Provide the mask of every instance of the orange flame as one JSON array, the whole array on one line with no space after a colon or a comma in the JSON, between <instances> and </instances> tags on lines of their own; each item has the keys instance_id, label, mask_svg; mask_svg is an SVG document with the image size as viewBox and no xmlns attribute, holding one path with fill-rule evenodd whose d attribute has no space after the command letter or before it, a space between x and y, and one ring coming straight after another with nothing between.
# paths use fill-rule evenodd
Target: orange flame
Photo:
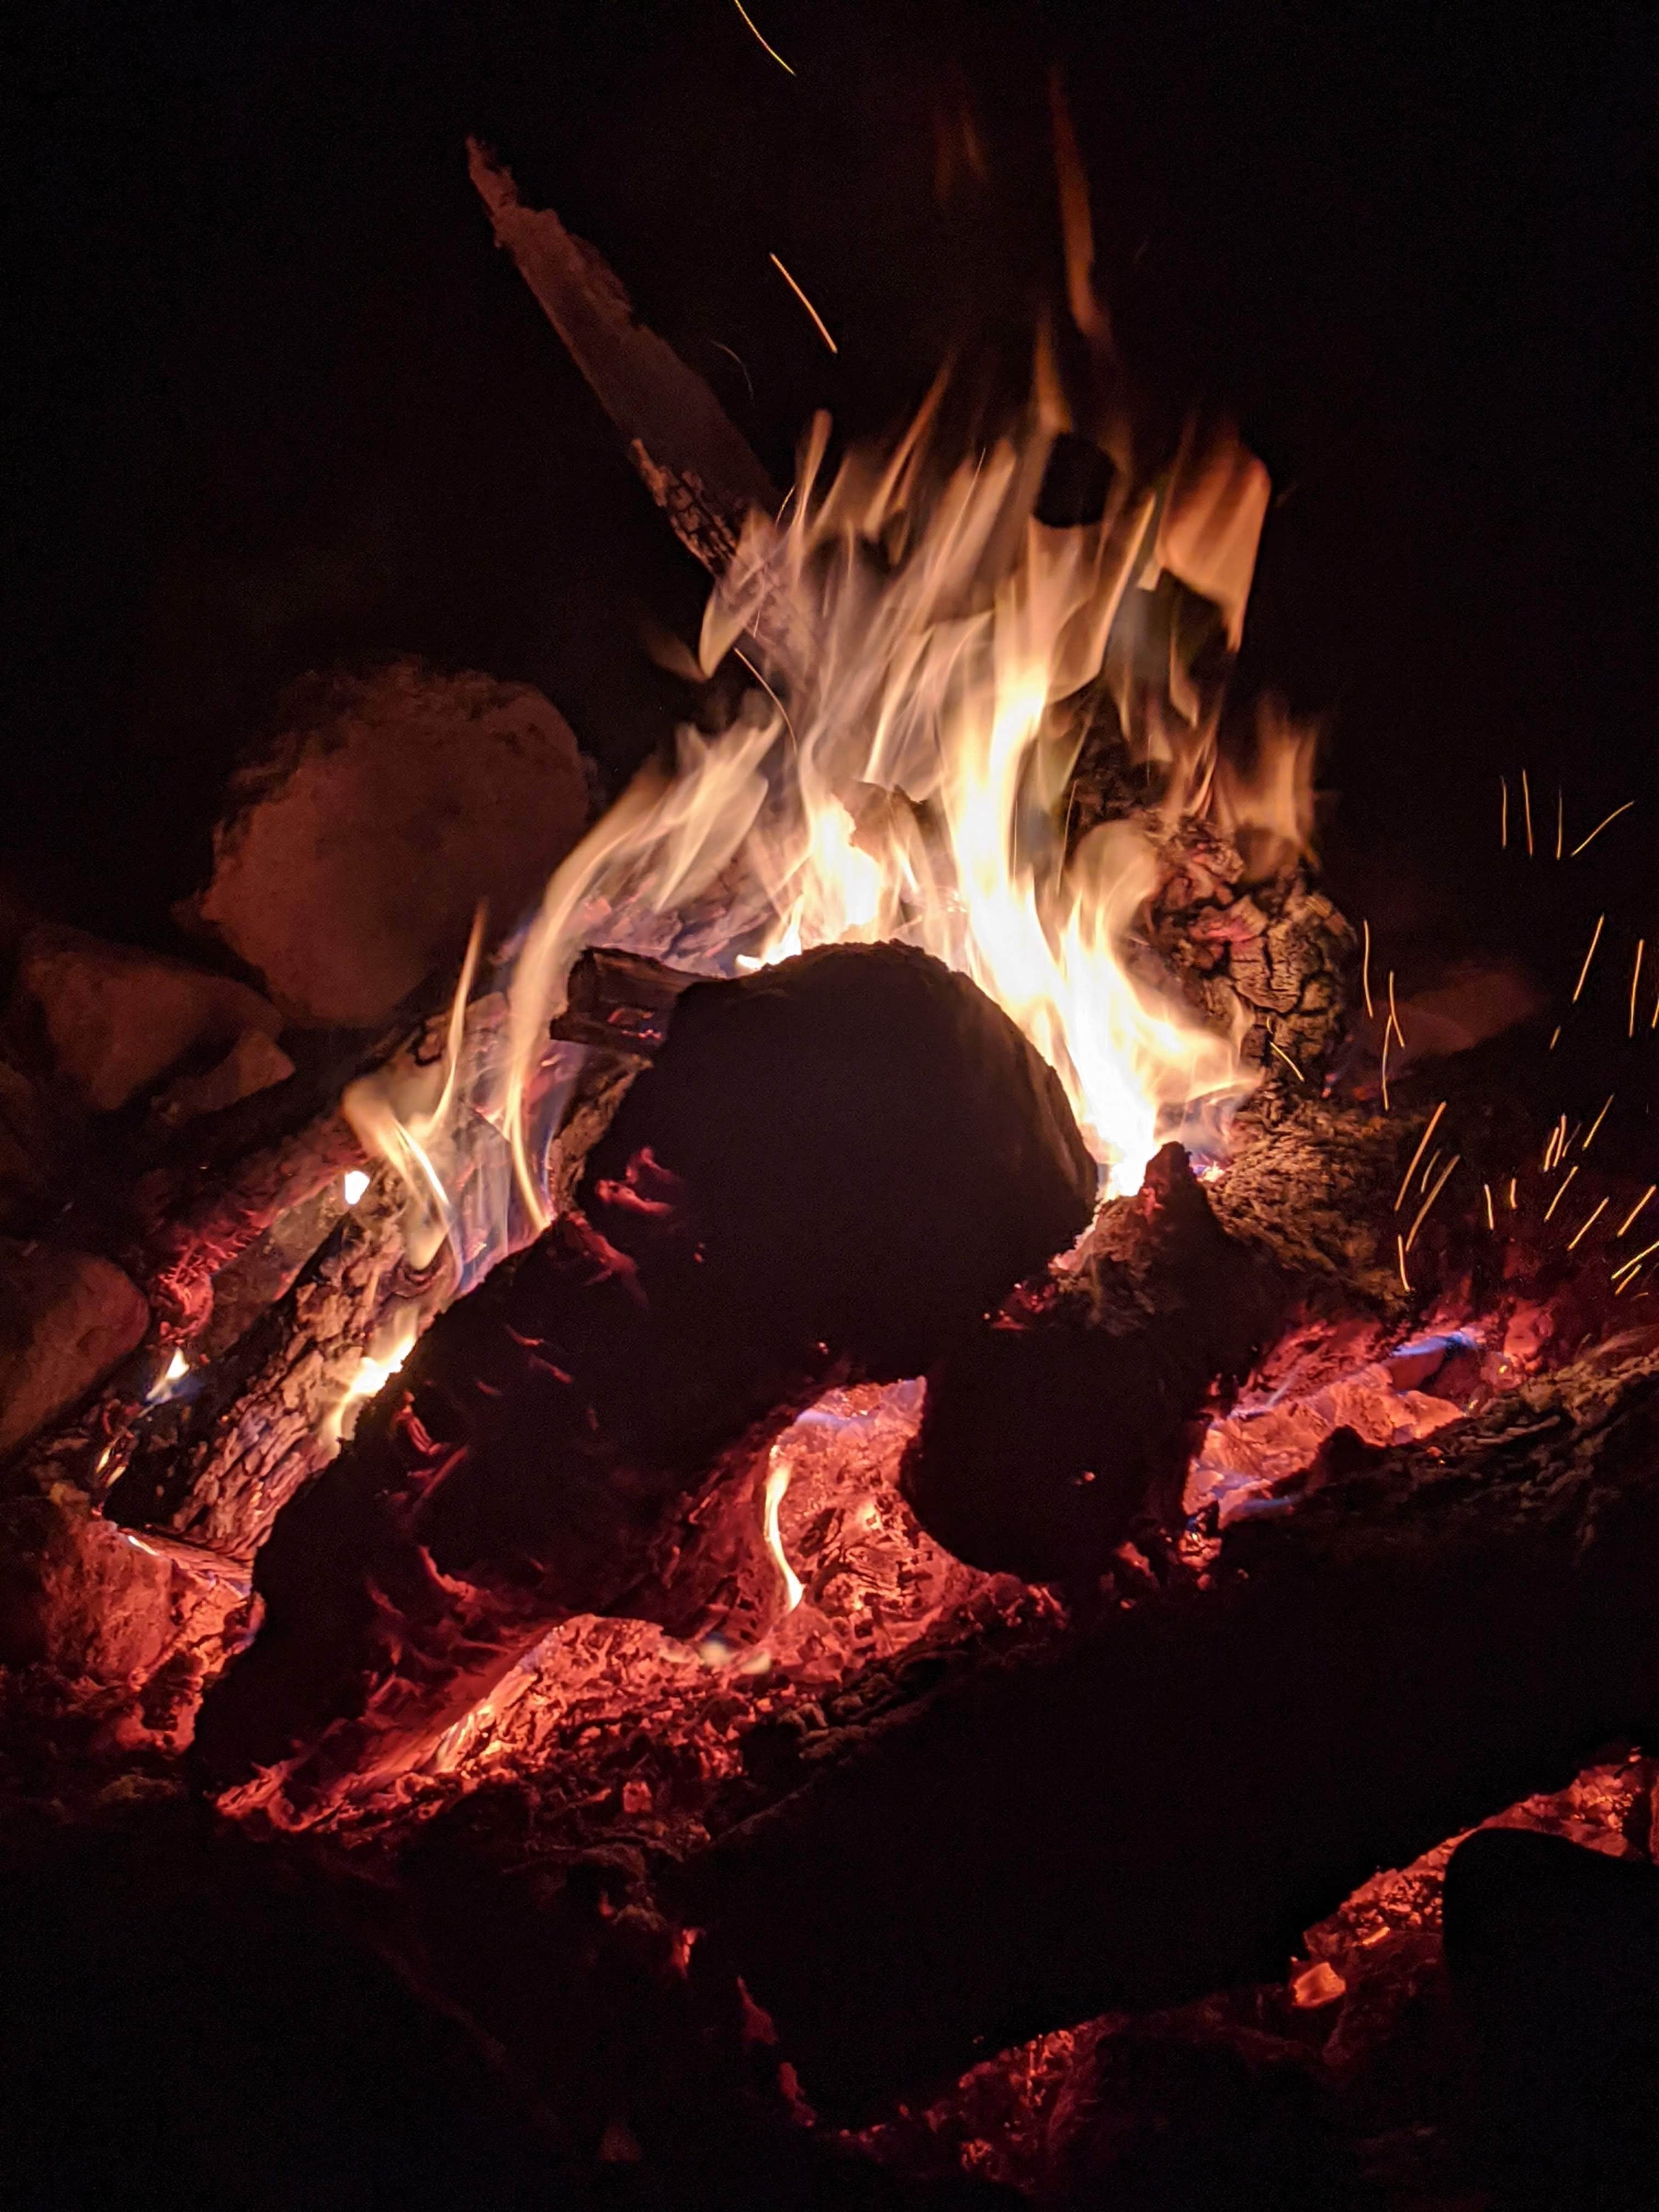
<instances>
[{"instance_id":1,"label":"orange flame","mask_svg":"<svg viewBox=\"0 0 1659 2212\"><path fill-rule=\"evenodd\" d=\"M1170 1127L1195 1107L1239 1098L1257 1079L1231 1036L1206 1026L1135 947L1160 874L1159 846L1183 815L1200 815L1241 843L1263 839L1274 862L1309 843L1311 744L1305 732L1266 728L1248 778L1218 757L1213 725L1172 679L1173 708L1158 708L1124 648L1166 571L1208 602L1236 646L1267 497L1266 471L1231 440L1187 441L1160 482L1139 487L1120 471L1098 521L1061 530L1037 518L1038 493L1063 410L1039 377L1043 398L1022 433L947 471L929 450L943 380L890 454L853 453L824 486L828 423L814 422L786 525L754 514L706 612L700 651L705 670L738 648L762 683L733 728L715 741L683 729L676 774L645 770L556 872L518 950L499 1046L483 1081L460 1081L465 1000L479 943L476 932L443 1061L416 1098L379 1079L354 1091L350 1117L369 1149L396 1164L438 1227L453 1215L437 1152L462 1108L484 1116L509 1147L520 1211L532 1231L550 1218L532 1107L546 1082L547 1032L577 953L590 941L663 951L665 920L718 899L728 917L725 939L680 963L730 974L826 943L905 939L971 975L1013 1017L1060 1073L1109 1188L1131 1190ZM1156 811L1101 823L1069 847L1064 804L1088 721L1109 694L1132 754L1162 778Z\"/></svg>"},{"instance_id":2,"label":"orange flame","mask_svg":"<svg viewBox=\"0 0 1659 2212\"><path fill-rule=\"evenodd\" d=\"M786 1601L783 1611L786 1617L800 1604L805 1587L785 1552L780 1530L780 1516L782 1502L790 1485L793 1471L781 1448L775 1446L769 1457L763 1496L763 1537L766 1547L778 1569L784 1585Z\"/></svg>"}]
</instances>

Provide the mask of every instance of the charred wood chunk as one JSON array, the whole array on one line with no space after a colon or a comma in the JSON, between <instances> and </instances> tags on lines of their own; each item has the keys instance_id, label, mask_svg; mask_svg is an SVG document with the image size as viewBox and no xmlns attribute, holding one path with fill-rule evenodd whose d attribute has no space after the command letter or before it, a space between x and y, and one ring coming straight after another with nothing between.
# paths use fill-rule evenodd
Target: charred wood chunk
<instances>
[{"instance_id":1,"label":"charred wood chunk","mask_svg":"<svg viewBox=\"0 0 1659 2212\"><path fill-rule=\"evenodd\" d=\"M1196 1431L1214 1389L1239 1380L1285 1311L1285 1291L1274 1269L1221 1229L1179 1146L1168 1145L1151 1164L1140 1194L1105 1209L1074 1272L1022 1288L969 1340L953 1346L929 1372L926 1413L901 1476L905 1493L926 1528L959 1558L983 1568L1066 1583L1097 1578L1139 1516L1173 1520Z\"/></svg>"},{"instance_id":2,"label":"charred wood chunk","mask_svg":"<svg viewBox=\"0 0 1659 2212\"><path fill-rule=\"evenodd\" d=\"M907 947L829 947L734 982L698 982L679 998L655 1062L640 1077L589 1160L576 1210L440 1320L340 1460L283 1514L257 1567L267 1625L204 1707L198 1743L214 1779L234 1784L270 1767L256 1801L295 1820L400 1767L477 1699L543 1628L571 1613L624 1609L653 1617L653 1591L681 1571L685 1509L723 1470L836 1378L892 1379L925 1370L1015 1282L1075 1237L1088 1218L1095 1172L1054 1073L1000 1009L965 978Z\"/></svg>"}]
</instances>

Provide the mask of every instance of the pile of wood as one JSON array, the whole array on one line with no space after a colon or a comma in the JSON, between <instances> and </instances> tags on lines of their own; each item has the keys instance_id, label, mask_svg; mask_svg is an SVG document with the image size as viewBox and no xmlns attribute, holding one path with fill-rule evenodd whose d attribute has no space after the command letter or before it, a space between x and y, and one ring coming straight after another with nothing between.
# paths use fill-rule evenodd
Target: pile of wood
<instances>
[{"instance_id":1,"label":"pile of wood","mask_svg":"<svg viewBox=\"0 0 1659 2212\"><path fill-rule=\"evenodd\" d=\"M1244 896L1238 856L1196 831L1174 837L1155 948L1194 995L1230 993L1276 1056L1215 1182L1170 1145L1136 1193L1094 1212L1096 1174L1054 1073L969 980L901 945L830 947L731 981L601 951L578 968L556 1049L586 1055L559 1142L554 1225L459 1297L452 1264L404 1248L401 1199L384 1171L349 1204L341 1181L362 1156L337 1105L348 1075L434 1041L416 1000L276 1072L281 1021L240 981L151 981L183 1024L173 1057L131 1075L106 1054L83 1081L123 1082L131 1175L81 1184L82 1261L41 1267L36 1322L87 1352L6 1441L4 1664L21 1765L165 1752L169 1776L364 1911L407 1973L473 2026L556 2124L573 2170L641 2152L665 2171L713 2128L730 2169L800 2158L810 2118L855 2129L952 2081L986 2052L1113 2012L1170 2012L1225 1985L1277 1977L1301 1932L1382 1864L1401 1864L1654 1721L1659 1702L1659 1347L1641 1273L1608 1273L1610 1243L1659 1171L1626 1124L1618 1154L1555 1122L1557 1070L1527 1030L1400 1084L1385 1114L1363 1062L1322 1088L1340 1039L1352 935L1298 869ZM791 1691L767 1477L774 1446L826 1393L923 1378L926 1397L878 1480L894 1525L964 1564L958 1602ZM491 215L694 550L720 564L764 477L591 258L475 154ZM599 1618L641 1627L606 1722L516 1753L489 1731L495 1704ZM677 1651L720 1639L695 1727L723 1730L724 1760L684 1757L659 1797L605 1764L623 1737L690 1732L640 1658L652 1633ZM339 1447L340 1413L392 1319L425 1334ZM239 1050L242 1091L204 1109L177 1090ZM1204 1513L1185 1490L1200 1443L1221 1471ZM483 1037L501 1006L481 993L468 1022Z\"/></svg>"}]
</instances>

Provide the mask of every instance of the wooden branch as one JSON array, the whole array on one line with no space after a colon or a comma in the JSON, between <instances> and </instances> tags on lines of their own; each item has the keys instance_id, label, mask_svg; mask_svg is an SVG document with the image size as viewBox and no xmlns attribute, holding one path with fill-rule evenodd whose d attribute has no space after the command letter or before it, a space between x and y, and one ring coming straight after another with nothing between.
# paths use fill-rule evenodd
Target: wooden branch
<instances>
[{"instance_id":1,"label":"wooden branch","mask_svg":"<svg viewBox=\"0 0 1659 2212\"><path fill-rule=\"evenodd\" d=\"M188 1392L150 1412L106 1503L111 1517L131 1526L166 1530L245 1560L252 1559L287 1503L332 1459L338 1447L337 1418L390 1309L442 1304L445 1281L416 1276L405 1265L397 1195L385 1190L340 1219L293 1285L233 1347L207 1364Z\"/></svg>"},{"instance_id":2,"label":"wooden branch","mask_svg":"<svg viewBox=\"0 0 1659 2212\"><path fill-rule=\"evenodd\" d=\"M626 443L632 461L684 544L713 573L722 573L734 554L744 517L752 507L775 514L780 499L760 463L703 380L659 337L637 319L623 286L593 247L569 234L554 211L526 208L509 171L475 140L469 140L469 170L495 233Z\"/></svg>"}]
</instances>

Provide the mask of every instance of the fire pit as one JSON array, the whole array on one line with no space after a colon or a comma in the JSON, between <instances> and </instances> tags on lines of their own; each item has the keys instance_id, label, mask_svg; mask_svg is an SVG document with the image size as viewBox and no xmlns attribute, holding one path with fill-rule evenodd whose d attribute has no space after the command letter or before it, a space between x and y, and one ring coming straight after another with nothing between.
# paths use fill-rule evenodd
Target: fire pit
<instances>
[{"instance_id":1,"label":"fire pit","mask_svg":"<svg viewBox=\"0 0 1659 2212\"><path fill-rule=\"evenodd\" d=\"M1659 1705L1659 1155L1635 1079L1606 1086L1580 1011L1618 997L1625 1045L1659 1023L1650 956L1597 921L1557 1003L1493 974L1413 999L1320 885L1314 733L1236 681L1270 481L1227 422L1200 413L1164 435L1113 348L1063 102L1055 110L1070 288L1018 404L979 412L945 374L900 435L839 456L820 417L784 498L699 374L637 319L617 277L477 143L471 175L491 222L678 537L713 574L697 659L720 718L602 805L568 729L534 693L414 664L312 687L280 746L236 787L191 920L227 957L195 967L37 924L23 938L6 1027L7 1395L0 1412L7 1784L22 1861L176 1822L199 1898L281 1889L406 1983L411 2011L456 2030L432 2064L483 2081L524 2169L641 2202L976 2203L1200 2203L1230 2165L1246 2203L1473 2203L1480 2128L1457 2134L1469 2038L1498 2053L1516 2014L1492 1927L1587 1879L1550 1853L1586 1844L1632 1881L1583 1911L1646 1931L1656 1802L1644 1735ZM1492 795L1500 850L1577 861L1618 819L1569 823L1518 772ZM455 875L490 889L474 920L404 893L407 856L441 816ZM311 899L368 916L352 958L300 927ZM450 805L462 726L486 801L463 820ZM398 748L418 763L380 822Z\"/></svg>"}]
</instances>

